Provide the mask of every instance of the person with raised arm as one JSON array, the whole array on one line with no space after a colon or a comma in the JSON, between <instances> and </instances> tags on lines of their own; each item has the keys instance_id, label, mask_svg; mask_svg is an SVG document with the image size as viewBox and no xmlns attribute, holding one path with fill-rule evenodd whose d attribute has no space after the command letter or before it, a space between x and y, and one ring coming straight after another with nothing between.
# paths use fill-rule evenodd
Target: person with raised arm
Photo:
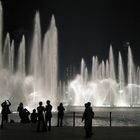
<instances>
[{"instance_id":1,"label":"person with raised arm","mask_svg":"<svg viewBox=\"0 0 140 140\"><path fill-rule=\"evenodd\" d=\"M3 124L5 120L7 124L8 120L8 114L11 114L11 112L9 108L11 105L10 101L8 100L6 100L1 104L2 108L1 114L2 114L1 124L1 128L3 128Z\"/></svg>"}]
</instances>

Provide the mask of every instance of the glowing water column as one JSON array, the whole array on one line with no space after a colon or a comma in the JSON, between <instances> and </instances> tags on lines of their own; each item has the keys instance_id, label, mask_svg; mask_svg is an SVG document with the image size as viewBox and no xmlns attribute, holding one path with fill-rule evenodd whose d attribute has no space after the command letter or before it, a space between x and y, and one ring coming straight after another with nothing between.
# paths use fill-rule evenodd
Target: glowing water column
<instances>
[{"instance_id":1,"label":"glowing water column","mask_svg":"<svg viewBox=\"0 0 140 140\"><path fill-rule=\"evenodd\" d=\"M119 98L119 103L118 101L119 106L125 106L127 104L126 101L126 97L127 95L125 93L125 80L124 71L124 67L121 54L119 51L118 62L118 82L119 86L118 90Z\"/></svg>"},{"instance_id":2,"label":"glowing water column","mask_svg":"<svg viewBox=\"0 0 140 140\"><path fill-rule=\"evenodd\" d=\"M57 28L56 28L54 16L52 16L51 22L48 30L45 34L44 36L43 43L41 41L42 39L41 34L40 17L38 12L37 11L35 18L35 23L33 36L33 40L31 53L30 68L30 74L33 75L33 83L34 90L33 92L35 93L34 96L38 96L37 98L41 100L41 99L45 101L49 99L53 104L54 106L55 104L57 99L56 96L57 92L58 76L58 53L57 48L58 44L57 40Z\"/></svg>"},{"instance_id":3,"label":"glowing water column","mask_svg":"<svg viewBox=\"0 0 140 140\"><path fill-rule=\"evenodd\" d=\"M128 48L128 89L130 101L130 106L134 105L133 104L133 90L134 76L134 68L133 61L132 52L130 46Z\"/></svg>"},{"instance_id":4,"label":"glowing water column","mask_svg":"<svg viewBox=\"0 0 140 140\"><path fill-rule=\"evenodd\" d=\"M2 67L2 28L3 30L2 26L3 28L2 22L3 24L3 19L2 6L0 1L0 70Z\"/></svg>"},{"instance_id":5,"label":"glowing water column","mask_svg":"<svg viewBox=\"0 0 140 140\"><path fill-rule=\"evenodd\" d=\"M116 82L115 68L114 62L114 58L112 46L110 46L109 55L109 78L111 79L110 83L111 81L110 85L109 89L110 87L110 92L109 90L110 94L109 92L110 96L110 106L113 106L114 104L114 98L113 94L114 96L112 85L112 81L113 83Z\"/></svg>"}]
</instances>

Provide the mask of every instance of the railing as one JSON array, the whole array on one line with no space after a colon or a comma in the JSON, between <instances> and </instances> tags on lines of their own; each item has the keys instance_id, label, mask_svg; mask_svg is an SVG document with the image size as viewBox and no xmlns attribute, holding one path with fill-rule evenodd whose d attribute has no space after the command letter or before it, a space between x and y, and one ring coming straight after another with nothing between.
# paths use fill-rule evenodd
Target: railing
<instances>
[{"instance_id":1,"label":"railing","mask_svg":"<svg viewBox=\"0 0 140 140\"><path fill-rule=\"evenodd\" d=\"M112 124L112 112L109 112L109 125L111 128ZM74 128L76 123L75 122L76 118L76 114L75 116L76 112L72 112L73 116L72 119L73 117L73 126Z\"/></svg>"},{"instance_id":2,"label":"railing","mask_svg":"<svg viewBox=\"0 0 140 140\"><path fill-rule=\"evenodd\" d=\"M115 112L101 112L102 113L101 115L97 113L101 113L99 112L95 112L95 118L93 118L93 126L109 126L107 127L118 126L140 126L140 112L126 112L119 111ZM73 127L78 126L84 125L84 123L78 123L81 121L82 117L82 112L80 115L76 115L79 113L75 112L71 112L72 114L72 119L73 117L72 121ZM77 119L79 119L79 121L77 124ZM99 122L99 125L98 124Z\"/></svg>"},{"instance_id":3,"label":"railing","mask_svg":"<svg viewBox=\"0 0 140 140\"><path fill-rule=\"evenodd\" d=\"M112 126L111 122L112 124L112 115L111 117L112 113L111 111L110 113L110 118L109 116L110 120L109 118L110 122L110 128Z\"/></svg>"},{"instance_id":4,"label":"railing","mask_svg":"<svg viewBox=\"0 0 140 140\"><path fill-rule=\"evenodd\" d=\"M73 127L75 127L75 112L73 112Z\"/></svg>"},{"instance_id":5,"label":"railing","mask_svg":"<svg viewBox=\"0 0 140 140\"><path fill-rule=\"evenodd\" d=\"M93 120L93 126L104 126L108 127L117 126L140 126L140 113L137 109L137 111L93 111L95 112L95 116ZM74 126L72 127L79 126L84 126L84 122L81 122L83 113L81 110L81 112L75 111L74 112L66 111L63 120L63 126ZM15 121L15 122L19 122L20 121L19 118L18 113L14 114L13 113L9 115L9 120L11 119ZM53 126L56 126L57 124L57 112L53 112L52 123ZM0 122L1 120L1 113L0 115Z\"/></svg>"}]
</instances>

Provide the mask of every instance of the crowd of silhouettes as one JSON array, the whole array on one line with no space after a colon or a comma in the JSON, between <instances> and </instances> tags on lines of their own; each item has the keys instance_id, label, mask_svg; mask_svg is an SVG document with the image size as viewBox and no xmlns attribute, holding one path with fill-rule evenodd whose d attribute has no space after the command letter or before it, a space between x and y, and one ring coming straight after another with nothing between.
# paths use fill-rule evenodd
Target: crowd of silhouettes
<instances>
[{"instance_id":1,"label":"crowd of silhouettes","mask_svg":"<svg viewBox=\"0 0 140 140\"><path fill-rule=\"evenodd\" d=\"M35 109L34 108L31 114L26 108L25 109L23 103L21 102L18 107L17 110L19 112L20 122L23 123L28 123L30 122L35 124L35 123L37 124L37 128L36 129L38 133L40 130L44 132L45 131L51 131L51 126L52 110L52 106L49 99L46 101L46 105L44 108L42 100L39 103L39 107L38 105L37 110ZM93 134L92 129L92 120L94 117L94 113L90 102L86 103L85 104L85 109L82 117L82 121L84 121L84 126L86 137L86 138L90 138ZM3 126L4 120L7 124L8 120L8 114L12 113L11 112L9 108L11 105L10 101L9 100L5 100L1 105L2 106L2 110L1 114L2 114L1 124L1 128L3 128ZM63 103L60 103L58 107L57 105L58 116L57 114L57 127L62 127L63 120L65 108L64 109ZM30 114L30 118L29 116Z\"/></svg>"}]
</instances>

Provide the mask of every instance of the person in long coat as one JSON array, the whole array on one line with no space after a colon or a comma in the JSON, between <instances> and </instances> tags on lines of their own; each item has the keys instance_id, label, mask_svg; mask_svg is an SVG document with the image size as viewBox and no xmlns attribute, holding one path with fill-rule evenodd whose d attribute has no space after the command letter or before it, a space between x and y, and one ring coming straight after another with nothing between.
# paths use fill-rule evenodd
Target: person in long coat
<instances>
[{"instance_id":1,"label":"person in long coat","mask_svg":"<svg viewBox=\"0 0 140 140\"><path fill-rule=\"evenodd\" d=\"M92 109L91 104L90 102L89 102L85 104L85 110L82 117L82 121L84 121L84 125L86 136L87 138L92 136L93 132L92 134L92 120L94 117L94 113Z\"/></svg>"}]
</instances>

